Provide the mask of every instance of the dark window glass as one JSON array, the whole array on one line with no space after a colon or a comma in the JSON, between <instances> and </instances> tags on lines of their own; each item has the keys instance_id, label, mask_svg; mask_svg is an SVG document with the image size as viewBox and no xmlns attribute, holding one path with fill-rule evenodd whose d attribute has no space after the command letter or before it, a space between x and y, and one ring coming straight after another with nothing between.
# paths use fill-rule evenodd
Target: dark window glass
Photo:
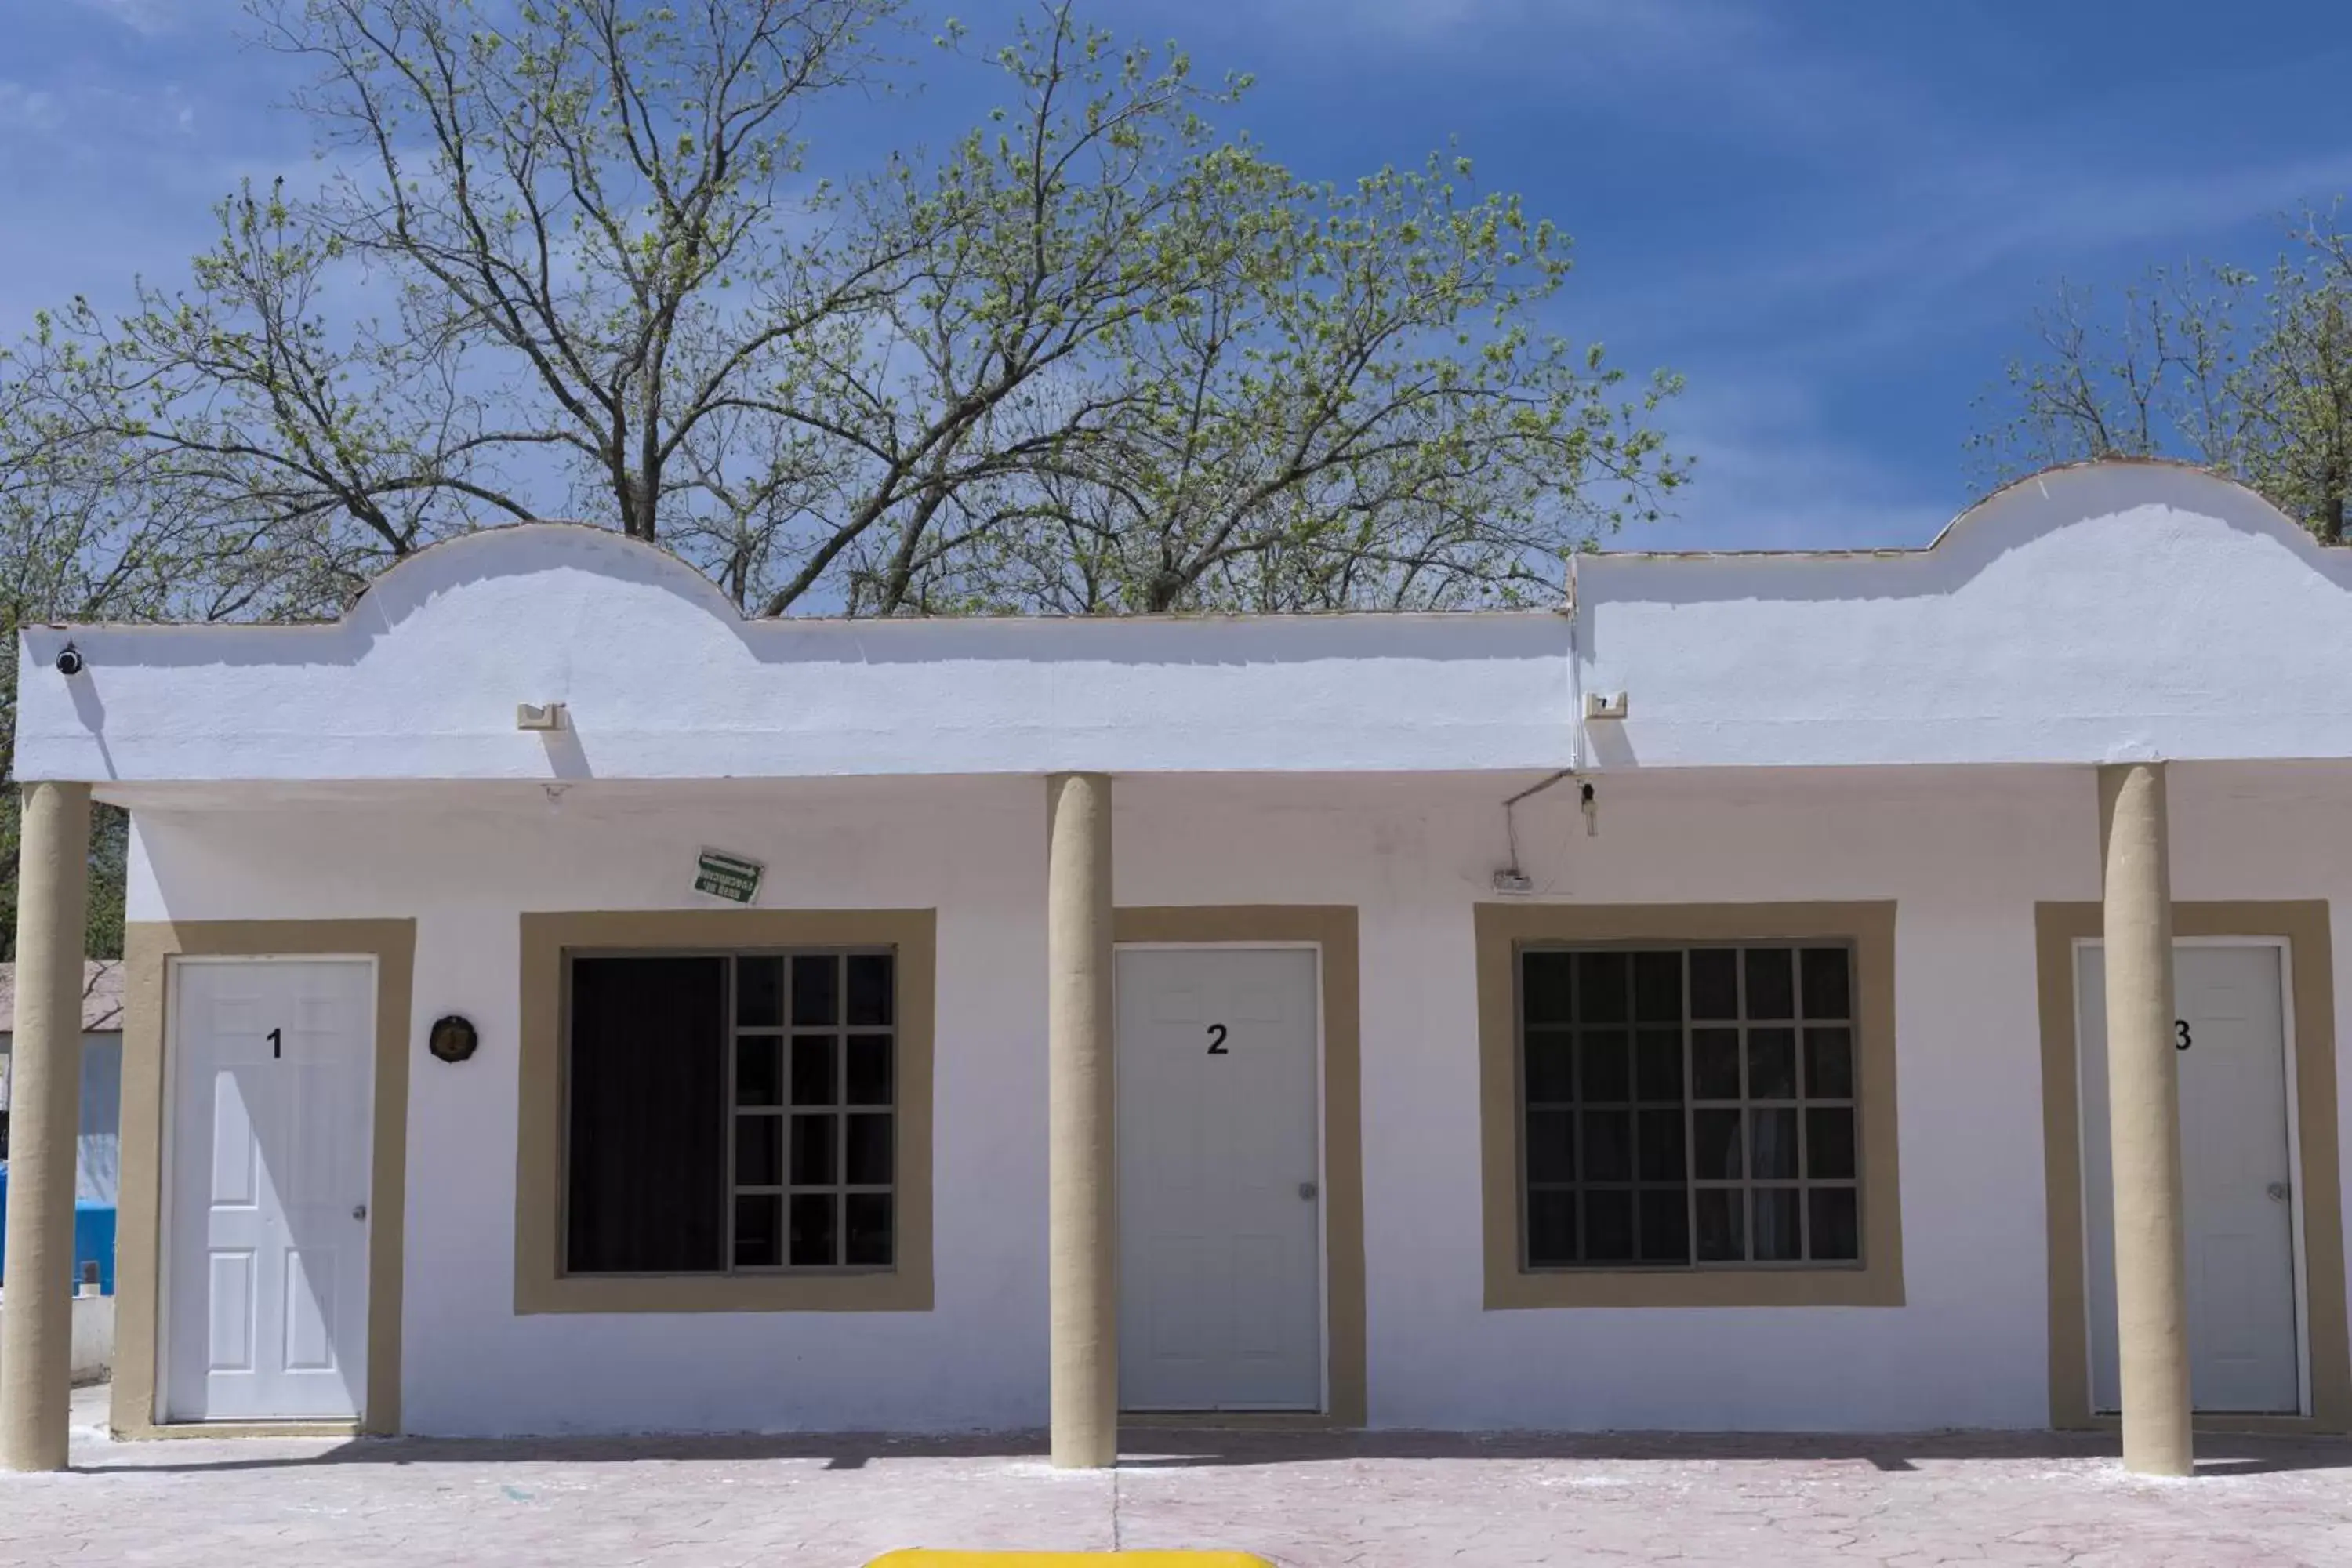
<instances>
[{"instance_id":1,"label":"dark window glass","mask_svg":"<svg viewBox=\"0 0 2352 1568\"><path fill-rule=\"evenodd\" d=\"M739 1037L736 1046L736 1102L739 1107L772 1107L782 1104L782 1040L775 1037Z\"/></svg>"},{"instance_id":2,"label":"dark window glass","mask_svg":"<svg viewBox=\"0 0 2352 1568\"><path fill-rule=\"evenodd\" d=\"M853 1026L887 1026L894 1023L893 957L888 953L853 954L846 959L847 983L846 1023Z\"/></svg>"},{"instance_id":3,"label":"dark window glass","mask_svg":"<svg viewBox=\"0 0 2352 1568\"><path fill-rule=\"evenodd\" d=\"M1635 1016L1638 1021L1679 1025L1684 1019L1683 956L1679 951L1637 952L1633 959Z\"/></svg>"},{"instance_id":4,"label":"dark window glass","mask_svg":"<svg viewBox=\"0 0 2352 1568\"><path fill-rule=\"evenodd\" d=\"M1735 1028L1694 1028L1691 1032L1692 1096L1700 1100L1738 1100L1740 1093L1739 1032Z\"/></svg>"},{"instance_id":5,"label":"dark window glass","mask_svg":"<svg viewBox=\"0 0 2352 1568\"><path fill-rule=\"evenodd\" d=\"M1628 956L1622 952L1590 952L1578 955L1577 987L1579 994L1580 1021L1588 1023L1624 1023L1628 1016Z\"/></svg>"},{"instance_id":6,"label":"dark window glass","mask_svg":"<svg viewBox=\"0 0 2352 1568\"><path fill-rule=\"evenodd\" d=\"M1796 1261L1801 1258L1801 1239L1799 1229L1799 1192L1795 1187L1751 1188L1751 1213L1752 1258L1757 1261Z\"/></svg>"},{"instance_id":7,"label":"dark window glass","mask_svg":"<svg viewBox=\"0 0 2352 1568\"><path fill-rule=\"evenodd\" d=\"M847 1118L845 1182L855 1185L888 1185L892 1179L892 1117L886 1113L852 1115Z\"/></svg>"},{"instance_id":8,"label":"dark window glass","mask_svg":"<svg viewBox=\"0 0 2352 1568\"><path fill-rule=\"evenodd\" d=\"M1523 1210L1529 1267L1858 1261L1859 1244L1852 959L1845 946L1763 945L1688 949L1637 948L1524 952L1520 956Z\"/></svg>"},{"instance_id":9,"label":"dark window glass","mask_svg":"<svg viewBox=\"0 0 2352 1568\"><path fill-rule=\"evenodd\" d=\"M567 1094L566 1268L572 1273L698 1272L725 1268L727 1079L727 963L714 957L583 958L572 960Z\"/></svg>"},{"instance_id":10,"label":"dark window glass","mask_svg":"<svg viewBox=\"0 0 2352 1568\"><path fill-rule=\"evenodd\" d=\"M1802 997L1803 1016L1811 1021L1851 1019L1850 953L1844 948L1814 948L1803 950L1801 960Z\"/></svg>"},{"instance_id":11,"label":"dark window glass","mask_svg":"<svg viewBox=\"0 0 2352 1568\"><path fill-rule=\"evenodd\" d=\"M1811 1257L1817 1261L1853 1261L1860 1256L1856 1191L1850 1187L1816 1187L1810 1190Z\"/></svg>"},{"instance_id":12,"label":"dark window glass","mask_svg":"<svg viewBox=\"0 0 2352 1568\"><path fill-rule=\"evenodd\" d=\"M1701 949L1688 953L1692 1020L1696 1021L1733 1020L1738 1016L1738 956L1734 949Z\"/></svg>"},{"instance_id":13,"label":"dark window glass","mask_svg":"<svg viewBox=\"0 0 2352 1568\"><path fill-rule=\"evenodd\" d=\"M1640 1255L1642 1261L1682 1263L1689 1260L1688 1212L1685 1192L1678 1187L1672 1191L1645 1190L1639 1193Z\"/></svg>"},{"instance_id":14,"label":"dark window glass","mask_svg":"<svg viewBox=\"0 0 2352 1568\"><path fill-rule=\"evenodd\" d=\"M782 1214L783 1198L776 1194L748 1194L736 1197L734 1206L734 1263L740 1268L772 1268L782 1263Z\"/></svg>"},{"instance_id":15,"label":"dark window glass","mask_svg":"<svg viewBox=\"0 0 2352 1568\"><path fill-rule=\"evenodd\" d=\"M1589 1262L1628 1262L1635 1260L1633 1193L1627 1190L1593 1189L1585 1194L1585 1260Z\"/></svg>"},{"instance_id":16,"label":"dark window glass","mask_svg":"<svg viewBox=\"0 0 2352 1568\"><path fill-rule=\"evenodd\" d=\"M1744 1173L1742 1163L1741 1113L1738 1110L1702 1109L1692 1112L1694 1146L1693 1173L1700 1180L1738 1180Z\"/></svg>"},{"instance_id":17,"label":"dark window glass","mask_svg":"<svg viewBox=\"0 0 2352 1568\"><path fill-rule=\"evenodd\" d=\"M1795 1031L1785 1027L1752 1027L1748 1033L1748 1068L1747 1098L1753 1100L1785 1100L1796 1097Z\"/></svg>"},{"instance_id":18,"label":"dark window glass","mask_svg":"<svg viewBox=\"0 0 2352 1568\"><path fill-rule=\"evenodd\" d=\"M1795 1017L1795 1006L1792 954L1789 949L1752 948L1745 950L1745 1016L1749 1021L1789 1020Z\"/></svg>"},{"instance_id":19,"label":"dark window glass","mask_svg":"<svg viewBox=\"0 0 2352 1568\"><path fill-rule=\"evenodd\" d=\"M1576 1178L1574 1161L1574 1112L1534 1110L1528 1116L1527 1179L1538 1183L1572 1183Z\"/></svg>"},{"instance_id":20,"label":"dark window glass","mask_svg":"<svg viewBox=\"0 0 2352 1568\"><path fill-rule=\"evenodd\" d=\"M777 957L746 957L736 960L737 1009L736 1023L738 1027L774 1026L782 1024L783 996L783 959Z\"/></svg>"},{"instance_id":21,"label":"dark window glass","mask_svg":"<svg viewBox=\"0 0 2352 1568\"><path fill-rule=\"evenodd\" d=\"M892 1225L893 1197L888 1194L855 1193L845 1195L845 1263L854 1267L887 1267L892 1261L893 1229Z\"/></svg>"},{"instance_id":22,"label":"dark window glass","mask_svg":"<svg viewBox=\"0 0 2352 1568\"><path fill-rule=\"evenodd\" d=\"M1566 1024L1572 1021L1572 955L1567 952L1534 951L1522 954L1522 1006L1524 1022L1530 1026Z\"/></svg>"},{"instance_id":23,"label":"dark window glass","mask_svg":"<svg viewBox=\"0 0 2352 1568\"><path fill-rule=\"evenodd\" d=\"M1739 1189L1702 1189L1694 1193L1696 1223L1696 1253L1700 1261L1708 1262L1738 1261L1745 1259L1742 1194Z\"/></svg>"},{"instance_id":24,"label":"dark window glass","mask_svg":"<svg viewBox=\"0 0 2352 1568\"><path fill-rule=\"evenodd\" d=\"M838 985L840 960L835 955L808 955L793 957L791 968L791 1022L796 1026L825 1026L838 1023Z\"/></svg>"},{"instance_id":25,"label":"dark window glass","mask_svg":"<svg viewBox=\"0 0 2352 1568\"><path fill-rule=\"evenodd\" d=\"M1638 1133L1639 1143L1638 1177L1644 1184L1670 1184L1679 1188L1687 1181L1684 1112L1679 1110L1651 1110L1639 1112Z\"/></svg>"},{"instance_id":26,"label":"dark window glass","mask_svg":"<svg viewBox=\"0 0 2352 1568\"><path fill-rule=\"evenodd\" d=\"M1797 1113L1794 1109L1759 1109L1749 1110L1749 1131L1750 1175L1757 1179L1794 1179L1798 1176Z\"/></svg>"},{"instance_id":27,"label":"dark window glass","mask_svg":"<svg viewBox=\"0 0 2352 1568\"><path fill-rule=\"evenodd\" d=\"M1627 1033L1618 1029L1585 1030L1579 1036L1579 1097L1583 1103L1624 1103L1632 1097Z\"/></svg>"},{"instance_id":28,"label":"dark window glass","mask_svg":"<svg viewBox=\"0 0 2352 1568\"><path fill-rule=\"evenodd\" d=\"M1824 1108L1817 1107L1806 1110L1806 1133L1807 1177L1816 1180L1851 1180L1856 1175L1854 1111L1845 1107Z\"/></svg>"},{"instance_id":29,"label":"dark window glass","mask_svg":"<svg viewBox=\"0 0 2352 1568\"><path fill-rule=\"evenodd\" d=\"M1682 1099L1684 1041L1682 1030L1678 1029L1643 1029L1636 1036L1636 1095L1641 1100L1679 1102Z\"/></svg>"},{"instance_id":30,"label":"dark window glass","mask_svg":"<svg viewBox=\"0 0 2352 1568\"><path fill-rule=\"evenodd\" d=\"M1632 1179L1631 1114L1624 1110L1586 1111L1580 1114L1580 1137L1582 1158L1581 1176L1585 1181L1621 1182Z\"/></svg>"},{"instance_id":31,"label":"dark window glass","mask_svg":"<svg viewBox=\"0 0 2352 1568\"><path fill-rule=\"evenodd\" d=\"M735 1183L737 1186L772 1186L782 1184L782 1118L772 1115L740 1115L736 1118Z\"/></svg>"},{"instance_id":32,"label":"dark window glass","mask_svg":"<svg viewBox=\"0 0 2352 1568\"><path fill-rule=\"evenodd\" d=\"M1525 1092L1529 1103L1563 1103L1574 1100L1572 1036L1564 1030L1529 1031L1527 1037Z\"/></svg>"},{"instance_id":33,"label":"dark window glass","mask_svg":"<svg viewBox=\"0 0 2352 1568\"><path fill-rule=\"evenodd\" d=\"M1530 1267L1554 1267L1579 1262L1577 1241L1577 1196L1573 1191L1540 1190L1528 1194L1528 1258Z\"/></svg>"},{"instance_id":34,"label":"dark window glass","mask_svg":"<svg viewBox=\"0 0 2352 1568\"><path fill-rule=\"evenodd\" d=\"M564 1268L573 1273L697 1272L785 1267L887 1266L891 1259L895 1169L895 958L887 953L795 953L572 958L567 1006Z\"/></svg>"},{"instance_id":35,"label":"dark window glass","mask_svg":"<svg viewBox=\"0 0 2352 1568\"><path fill-rule=\"evenodd\" d=\"M835 1037L830 1035L795 1037L792 1042L792 1103L798 1108L835 1105L834 1077Z\"/></svg>"},{"instance_id":36,"label":"dark window glass","mask_svg":"<svg viewBox=\"0 0 2352 1568\"><path fill-rule=\"evenodd\" d=\"M893 1104L892 1037L886 1035L851 1035L846 1042L846 1103L854 1106Z\"/></svg>"},{"instance_id":37,"label":"dark window glass","mask_svg":"<svg viewBox=\"0 0 2352 1568\"><path fill-rule=\"evenodd\" d=\"M1853 1090L1852 1037L1850 1029L1839 1028L1809 1028L1805 1033L1806 1067L1805 1073L1805 1093L1811 1099L1852 1099Z\"/></svg>"},{"instance_id":38,"label":"dark window glass","mask_svg":"<svg viewBox=\"0 0 2352 1568\"><path fill-rule=\"evenodd\" d=\"M828 1267L837 1262L836 1234L837 1195L829 1194L794 1194L789 1200L790 1229L788 1261L794 1267Z\"/></svg>"},{"instance_id":39,"label":"dark window glass","mask_svg":"<svg viewBox=\"0 0 2352 1568\"><path fill-rule=\"evenodd\" d=\"M835 1155L835 1142L839 1119L830 1113L792 1116L790 1177L793 1185L829 1185L839 1182Z\"/></svg>"}]
</instances>

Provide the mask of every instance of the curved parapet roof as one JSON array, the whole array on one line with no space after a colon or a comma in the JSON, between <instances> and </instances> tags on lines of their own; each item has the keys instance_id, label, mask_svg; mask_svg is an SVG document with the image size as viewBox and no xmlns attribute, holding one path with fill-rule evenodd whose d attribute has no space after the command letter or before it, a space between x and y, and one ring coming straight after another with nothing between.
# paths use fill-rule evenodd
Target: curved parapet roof
<instances>
[{"instance_id":1,"label":"curved parapet roof","mask_svg":"<svg viewBox=\"0 0 2352 1568\"><path fill-rule=\"evenodd\" d=\"M2325 549L2255 491L2223 477L2173 462L2104 461L2050 469L2009 485L1968 510L1926 548L1874 552L1605 555L1579 563L1578 593L1585 679L1633 695L1628 722L1593 728L1596 758L1622 766L2095 761L2129 757L2332 757L2352 755L2352 702L2326 669L2322 651L2352 632L2352 552Z\"/></svg>"},{"instance_id":2,"label":"curved parapet roof","mask_svg":"<svg viewBox=\"0 0 2352 1568\"><path fill-rule=\"evenodd\" d=\"M2242 485L2179 464L2103 462L2050 470L2004 487L1916 551L1605 554L1579 561L1575 614L840 621L750 619L692 567L654 546L581 524L515 524L434 546L384 574L341 620L320 626L27 628L21 652L18 776L132 781L771 776L1056 771L1337 772L2092 763L2124 757L2352 757L2352 688L2329 674L2331 651L2352 642L2352 555L2323 548ZM566 705L562 731L519 731L518 706ZM1623 719L1582 720L1585 695L1627 695ZM68 637L89 661L73 678L53 668Z\"/></svg>"}]
</instances>

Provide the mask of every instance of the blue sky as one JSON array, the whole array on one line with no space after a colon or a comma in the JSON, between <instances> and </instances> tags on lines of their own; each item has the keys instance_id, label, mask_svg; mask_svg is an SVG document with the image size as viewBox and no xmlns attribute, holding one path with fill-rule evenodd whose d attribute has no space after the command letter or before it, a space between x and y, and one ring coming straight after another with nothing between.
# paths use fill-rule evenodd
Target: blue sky
<instances>
[{"instance_id":1,"label":"blue sky","mask_svg":"<svg viewBox=\"0 0 2352 1568\"><path fill-rule=\"evenodd\" d=\"M1205 70L1250 69L1259 86L1229 119L1305 174L1341 178L1459 138L1486 187L1517 189L1576 238L1579 267L1556 322L1635 371L1670 365L1690 384L1664 422L1700 469L1675 520L1622 535L1624 544L1733 547L1919 542L1968 502L1979 482L1962 446L1990 388L2056 279L2120 284L2155 262L2210 256L2259 265L2280 251L2286 219L2352 188L2352 138L2340 115L2352 27L2332 0L1097 0L1097 16L1146 37L1181 38ZM78 292L119 299L132 274L174 280L208 230L207 206L239 179L306 167L310 132L278 104L289 84L282 61L236 41L235 0L0 0L0 334L20 331L36 308ZM842 136L943 139L971 120L980 79L949 73L916 97L842 122ZM986 36L1020 0L962 0L951 7ZM863 166L875 148L843 145L824 163Z\"/></svg>"}]
</instances>

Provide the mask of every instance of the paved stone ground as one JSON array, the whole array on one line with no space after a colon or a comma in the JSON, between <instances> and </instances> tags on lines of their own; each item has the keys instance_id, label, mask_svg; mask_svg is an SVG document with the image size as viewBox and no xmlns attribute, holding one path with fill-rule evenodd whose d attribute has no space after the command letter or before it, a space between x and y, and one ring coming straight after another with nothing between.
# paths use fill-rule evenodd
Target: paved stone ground
<instances>
[{"instance_id":1,"label":"paved stone ground","mask_svg":"<svg viewBox=\"0 0 2352 1568\"><path fill-rule=\"evenodd\" d=\"M1498 1437L1136 1433L1116 1475L1054 1473L1032 1439L800 1439L109 1443L100 1429L99 1390L77 1396L76 1470L60 1476L0 1477L0 1563L435 1568L438 1564L678 1565L853 1568L890 1547L1244 1547L1296 1568L1343 1564L1524 1568L1532 1564L2001 1564L2139 1568L2352 1564L2352 1442L2208 1438L2199 1479L2168 1482L2126 1479L2102 1440L1979 1436L1916 1438Z\"/></svg>"}]
</instances>

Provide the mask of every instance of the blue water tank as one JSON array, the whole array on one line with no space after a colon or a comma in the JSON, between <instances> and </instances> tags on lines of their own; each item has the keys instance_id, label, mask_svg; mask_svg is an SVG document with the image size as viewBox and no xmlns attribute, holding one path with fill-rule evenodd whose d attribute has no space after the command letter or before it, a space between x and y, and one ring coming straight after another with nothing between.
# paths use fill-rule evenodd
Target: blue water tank
<instances>
[{"instance_id":1,"label":"blue water tank","mask_svg":"<svg viewBox=\"0 0 2352 1568\"><path fill-rule=\"evenodd\" d=\"M88 1263L98 1264L100 1292L109 1296L114 1292L117 1212L115 1205L77 1201L74 1233L74 1278L78 1284ZM5 1214L7 1188L7 1165L0 1162L0 1214ZM0 1270L5 1270L5 1226L0 1226Z\"/></svg>"}]
</instances>

